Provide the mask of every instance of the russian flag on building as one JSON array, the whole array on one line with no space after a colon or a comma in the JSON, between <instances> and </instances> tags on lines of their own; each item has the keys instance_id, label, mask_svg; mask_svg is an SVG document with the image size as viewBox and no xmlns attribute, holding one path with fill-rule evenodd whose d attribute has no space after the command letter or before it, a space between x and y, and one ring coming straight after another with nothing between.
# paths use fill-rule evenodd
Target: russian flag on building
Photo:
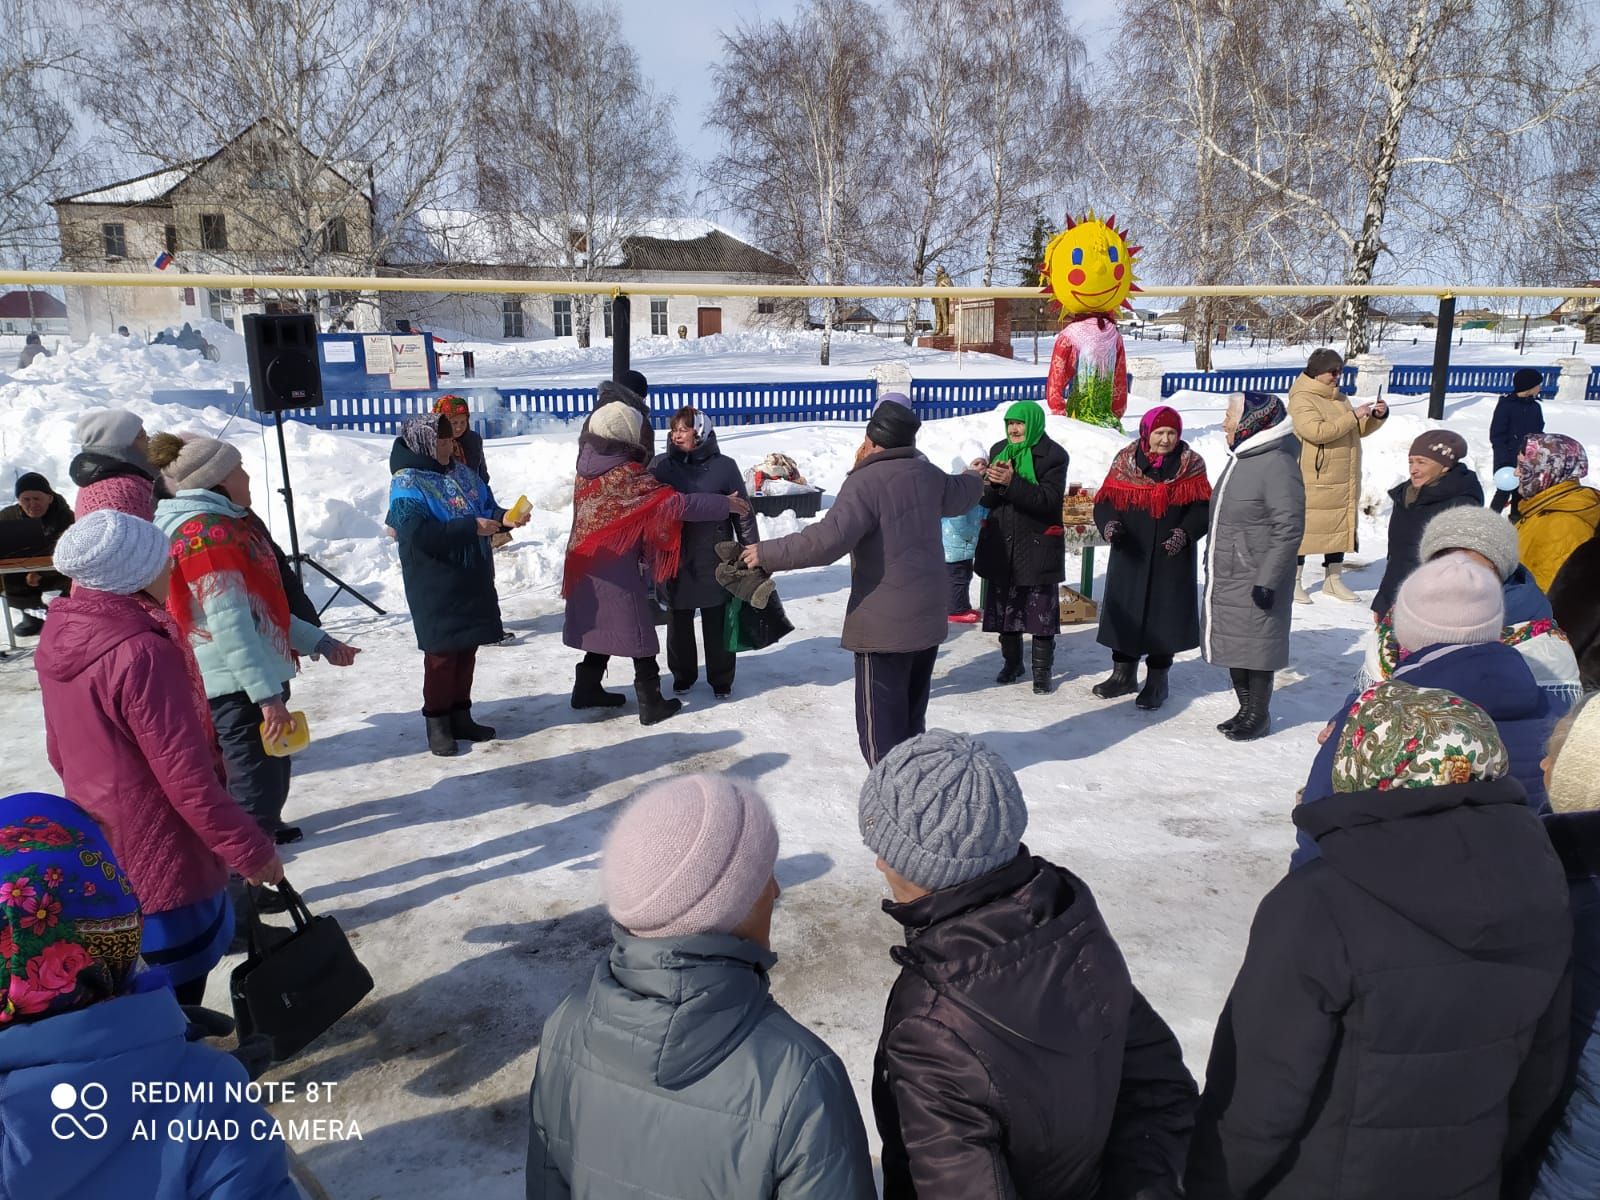
<instances>
[{"instance_id":1,"label":"russian flag on building","mask_svg":"<svg viewBox=\"0 0 1600 1200\"><path fill-rule=\"evenodd\" d=\"M164 250L154 258L153 266L157 270L164 270L174 262L174 256L169 252Z\"/></svg>"}]
</instances>

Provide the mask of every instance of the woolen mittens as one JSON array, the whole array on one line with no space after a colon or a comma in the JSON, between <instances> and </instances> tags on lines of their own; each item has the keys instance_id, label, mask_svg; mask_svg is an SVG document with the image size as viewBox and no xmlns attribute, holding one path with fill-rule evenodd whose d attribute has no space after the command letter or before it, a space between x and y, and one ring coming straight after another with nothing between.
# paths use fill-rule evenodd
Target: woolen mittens
<instances>
[{"instance_id":1,"label":"woolen mittens","mask_svg":"<svg viewBox=\"0 0 1600 1200\"><path fill-rule=\"evenodd\" d=\"M1445 510L1430 520L1425 527L1419 545L1420 558L1426 562L1449 550L1473 550L1493 562L1497 573L1503 582L1516 571L1519 561L1519 549L1516 529L1504 516L1484 507L1462 505Z\"/></svg>"},{"instance_id":2,"label":"woolen mittens","mask_svg":"<svg viewBox=\"0 0 1600 1200\"><path fill-rule=\"evenodd\" d=\"M142 591L160 575L169 557L170 543L168 537L149 521L110 509L102 509L90 514L70 527L58 540L53 555L54 569L83 587L112 594L129 595Z\"/></svg>"},{"instance_id":3,"label":"woolen mittens","mask_svg":"<svg viewBox=\"0 0 1600 1200\"><path fill-rule=\"evenodd\" d=\"M863 786L859 802L859 821L864 844L901 876L921 888L935 891L975 879L1008 863L1018 854L1028 815L1018 781L1004 760L980 741L936 728L897 746L873 768Z\"/></svg>"},{"instance_id":4,"label":"woolen mittens","mask_svg":"<svg viewBox=\"0 0 1600 1200\"><path fill-rule=\"evenodd\" d=\"M1449 555L1418 567L1402 584L1393 606L1393 629L1400 648L1413 652L1432 645L1482 644L1499 640L1504 622L1504 604L1501 583L1489 570L1465 556Z\"/></svg>"},{"instance_id":5,"label":"woolen mittens","mask_svg":"<svg viewBox=\"0 0 1600 1200\"><path fill-rule=\"evenodd\" d=\"M778 851L778 834L764 800L748 785L723 775L697 774L669 778L642 789L623 811L606 839L601 858L602 884L611 918L639 937L677 937L703 933L729 933L745 919L772 878Z\"/></svg>"},{"instance_id":6,"label":"woolen mittens","mask_svg":"<svg viewBox=\"0 0 1600 1200\"><path fill-rule=\"evenodd\" d=\"M1187 534L1182 528L1173 529L1162 545L1168 556L1176 556L1188 545L1189 539Z\"/></svg>"},{"instance_id":7,"label":"woolen mittens","mask_svg":"<svg viewBox=\"0 0 1600 1200\"><path fill-rule=\"evenodd\" d=\"M1251 597L1254 604L1263 611L1270 611L1275 601L1275 589L1257 585L1252 588Z\"/></svg>"}]
</instances>

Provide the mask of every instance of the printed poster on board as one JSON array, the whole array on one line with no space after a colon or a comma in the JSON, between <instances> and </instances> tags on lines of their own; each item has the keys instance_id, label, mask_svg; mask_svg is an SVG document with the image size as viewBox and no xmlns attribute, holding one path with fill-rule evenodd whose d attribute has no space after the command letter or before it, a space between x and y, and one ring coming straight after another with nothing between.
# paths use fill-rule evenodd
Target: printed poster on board
<instances>
[{"instance_id":1,"label":"printed poster on board","mask_svg":"<svg viewBox=\"0 0 1600 1200\"><path fill-rule=\"evenodd\" d=\"M393 369L393 357L388 334L364 335L362 339L364 351L365 370L369 374L390 374Z\"/></svg>"},{"instance_id":2,"label":"printed poster on board","mask_svg":"<svg viewBox=\"0 0 1600 1200\"><path fill-rule=\"evenodd\" d=\"M428 389L429 380L425 341L423 335L401 335L390 338L392 361L390 373L390 387L396 389Z\"/></svg>"}]
</instances>

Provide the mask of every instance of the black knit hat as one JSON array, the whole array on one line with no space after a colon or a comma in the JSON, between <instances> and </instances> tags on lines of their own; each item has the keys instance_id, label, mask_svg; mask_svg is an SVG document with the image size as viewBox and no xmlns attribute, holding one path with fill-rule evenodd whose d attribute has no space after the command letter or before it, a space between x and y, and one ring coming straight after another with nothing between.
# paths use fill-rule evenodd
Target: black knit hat
<instances>
[{"instance_id":1,"label":"black knit hat","mask_svg":"<svg viewBox=\"0 0 1600 1200\"><path fill-rule=\"evenodd\" d=\"M622 374L618 382L642 399L648 394L649 385L646 376L639 371L630 369Z\"/></svg>"},{"instance_id":2,"label":"black knit hat","mask_svg":"<svg viewBox=\"0 0 1600 1200\"><path fill-rule=\"evenodd\" d=\"M887 393L881 398L868 423L865 431L866 437L882 450L914 446L921 422L911 407L908 398L898 393Z\"/></svg>"},{"instance_id":3,"label":"black knit hat","mask_svg":"<svg viewBox=\"0 0 1600 1200\"><path fill-rule=\"evenodd\" d=\"M55 494L47 479L42 474L35 472L28 472L19 476L16 482L15 491L16 496L19 500L22 493L30 491L51 495Z\"/></svg>"},{"instance_id":4,"label":"black knit hat","mask_svg":"<svg viewBox=\"0 0 1600 1200\"><path fill-rule=\"evenodd\" d=\"M1518 393L1537 387L1543 387L1544 379L1542 372L1534 368L1528 367L1518 368L1513 377L1512 390Z\"/></svg>"}]
</instances>

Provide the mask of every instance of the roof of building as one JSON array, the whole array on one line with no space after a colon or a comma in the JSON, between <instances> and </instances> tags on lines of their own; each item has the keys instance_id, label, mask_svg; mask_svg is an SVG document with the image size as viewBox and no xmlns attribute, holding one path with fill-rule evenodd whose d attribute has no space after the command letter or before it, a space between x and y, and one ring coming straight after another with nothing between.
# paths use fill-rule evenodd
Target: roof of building
<instances>
[{"instance_id":1,"label":"roof of building","mask_svg":"<svg viewBox=\"0 0 1600 1200\"><path fill-rule=\"evenodd\" d=\"M637 236L624 239L622 269L638 271L797 276L795 269L784 261L718 228L713 228L697 236Z\"/></svg>"},{"instance_id":2,"label":"roof of building","mask_svg":"<svg viewBox=\"0 0 1600 1200\"><path fill-rule=\"evenodd\" d=\"M13 290L0 295L0 318L63 319L67 317L67 308L63 301L48 293L35 290Z\"/></svg>"}]
</instances>

